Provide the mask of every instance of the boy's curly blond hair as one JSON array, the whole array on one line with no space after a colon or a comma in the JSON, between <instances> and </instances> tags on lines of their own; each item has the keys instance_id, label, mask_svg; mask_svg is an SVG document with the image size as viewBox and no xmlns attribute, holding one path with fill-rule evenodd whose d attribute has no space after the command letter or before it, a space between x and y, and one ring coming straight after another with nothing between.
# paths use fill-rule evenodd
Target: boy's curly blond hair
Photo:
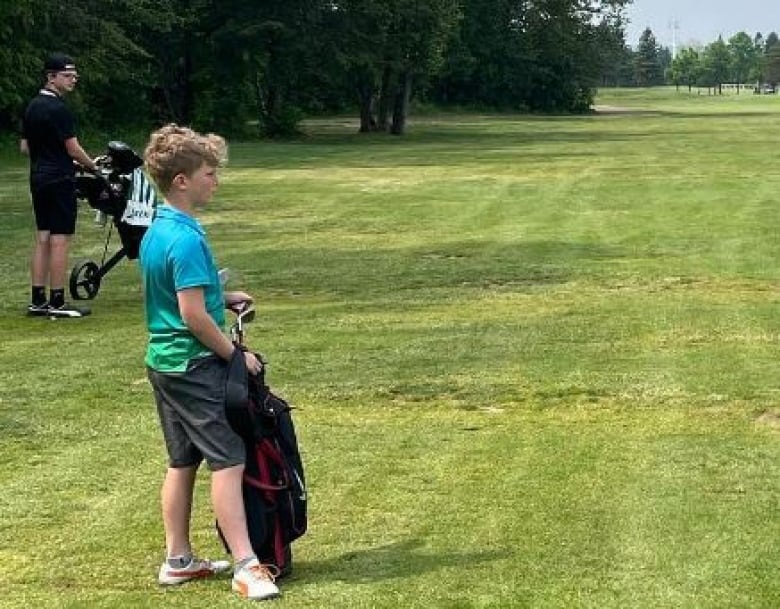
<instances>
[{"instance_id":1,"label":"boy's curly blond hair","mask_svg":"<svg viewBox=\"0 0 780 609\"><path fill-rule=\"evenodd\" d=\"M203 135L189 128L170 123L152 133L144 153L145 169L163 194L170 192L175 175L183 174L189 177L204 164L214 168L227 163L227 144L223 137L211 133Z\"/></svg>"}]
</instances>

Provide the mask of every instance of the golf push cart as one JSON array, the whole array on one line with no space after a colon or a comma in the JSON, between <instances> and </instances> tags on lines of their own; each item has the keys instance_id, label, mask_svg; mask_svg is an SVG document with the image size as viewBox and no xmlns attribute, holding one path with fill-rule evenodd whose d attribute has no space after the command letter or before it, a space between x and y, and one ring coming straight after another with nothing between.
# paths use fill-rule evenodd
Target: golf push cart
<instances>
[{"instance_id":1,"label":"golf push cart","mask_svg":"<svg viewBox=\"0 0 780 609\"><path fill-rule=\"evenodd\" d=\"M141 240L154 216L157 200L157 193L141 168L143 161L128 145L118 141L110 141L107 146L107 153L95 160L99 169L94 173L83 171L78 172L76 178L77 197L86 201L97 212L96 223L108 226L103 255L100 264L92 260L79 260L72 269L69 284L70 295L75 300L91 300L98 294L103 277L126 256L131 261L138 257ZM114 227L118 233L123 247L106 260L109 244Z\"/></svg>"}]
</instances>

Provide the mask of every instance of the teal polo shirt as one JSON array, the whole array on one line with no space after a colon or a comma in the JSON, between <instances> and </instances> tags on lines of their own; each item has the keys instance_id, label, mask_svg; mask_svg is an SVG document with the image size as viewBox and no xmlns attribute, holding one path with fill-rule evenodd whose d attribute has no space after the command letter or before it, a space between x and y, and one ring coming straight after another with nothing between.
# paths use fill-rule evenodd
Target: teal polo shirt
<instances>
[{"instance_id":1,"label":"teal polo shirt","mask_svg":"<svg viewBox=\"0 0 780 609\"><path fill-rule=\"evenodd\" d=\"M202 288L207 311L219 328L225 329L224 295L216 266L203 228L196 219L166 204L157 207L155 219L145 233L141 243L139 258L144 290L145 310L149 339L145 361L148 366L160 372L184 372L192 358L208 355L212 352L191 334L180 314L176 292L184 289L198 287Z\"/></svg>"}]
</instances>

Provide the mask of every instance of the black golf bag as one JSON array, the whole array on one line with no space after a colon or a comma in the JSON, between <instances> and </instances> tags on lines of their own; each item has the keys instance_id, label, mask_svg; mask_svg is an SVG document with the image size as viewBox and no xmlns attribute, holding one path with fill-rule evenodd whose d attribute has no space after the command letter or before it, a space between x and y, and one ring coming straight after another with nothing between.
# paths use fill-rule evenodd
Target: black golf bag
<instances>
[{"instance_id":1,"label":"black golf bag","mask_svg":"<svg viewBox=\"0 0 780 609\"><path fill-rule=\"evenodd\" d=\"M246 455L243 485L244 502L250 542L261 563L274 565L279 569L279 576L288 575L292 568L291 543L303 535L307 528L307 493L303 468L291 413L292 407L282 398L272 393L265 381L264 370L257 375L248 375L248 397L243 406L228 402L227 417L232 427L244 439ZM228 546L217 523L217 530L227 551ZM238 348L234 357L244 358Z\"/></svg>"},{"instance_id":2,"label":"black golf bag","mask_svg":"<svg viewBox=\"0 0 780 609\"><path fill-rule=\"evenodd\" d=\"M69 287L71 297L76 300L94 299L98 292L103 278L124 256L131 260L138 257L141 241L154 216L158 195L141 168L143 160L123 142L113 141L108 143L107 154L97 159L98 171L94 173L79 172L76 177L76 193L78 198L86 200L91 207L101 214L104 222L111 221L105 243L103 259L100 265L92 260L80 260L74 266L71 272ZM105 260L113 228L118 232L122 246L113 256Z\"/></svg>"}]
</instances>

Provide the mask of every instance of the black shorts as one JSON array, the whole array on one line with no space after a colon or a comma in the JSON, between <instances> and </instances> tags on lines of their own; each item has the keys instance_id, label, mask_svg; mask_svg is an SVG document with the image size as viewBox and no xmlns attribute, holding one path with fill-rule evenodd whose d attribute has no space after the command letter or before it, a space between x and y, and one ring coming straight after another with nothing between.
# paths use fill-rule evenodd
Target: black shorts
<instances>
[{"instance_id":1,"label":"black shorts","mask_svg":"<svg viewBox=\"0 0 780 609\"><path fill-rule=\"evenodd\" d=\"M232 430L226 418L225 407L227 362L216 356L194 359L184 373L163 373L147 368L148 376L152 385L171 467L178 468L198 466L204 458L212 471L243 464L245 460L245 447L242 438Z\"/></svg>"},{"instance_id":2,"label":"black shorts","mask_svg":"<svg viewBox=\"0 0 780 609\"><path fill-rule=\"evenodd\" d=\"M74 180L65 180L38 186L31 186L31 190L36 226L39 231L47 231L52 234L63 235L73 235L75 231L77 215L77 203L75 185Z\"/></svg>"}]
</instances>

